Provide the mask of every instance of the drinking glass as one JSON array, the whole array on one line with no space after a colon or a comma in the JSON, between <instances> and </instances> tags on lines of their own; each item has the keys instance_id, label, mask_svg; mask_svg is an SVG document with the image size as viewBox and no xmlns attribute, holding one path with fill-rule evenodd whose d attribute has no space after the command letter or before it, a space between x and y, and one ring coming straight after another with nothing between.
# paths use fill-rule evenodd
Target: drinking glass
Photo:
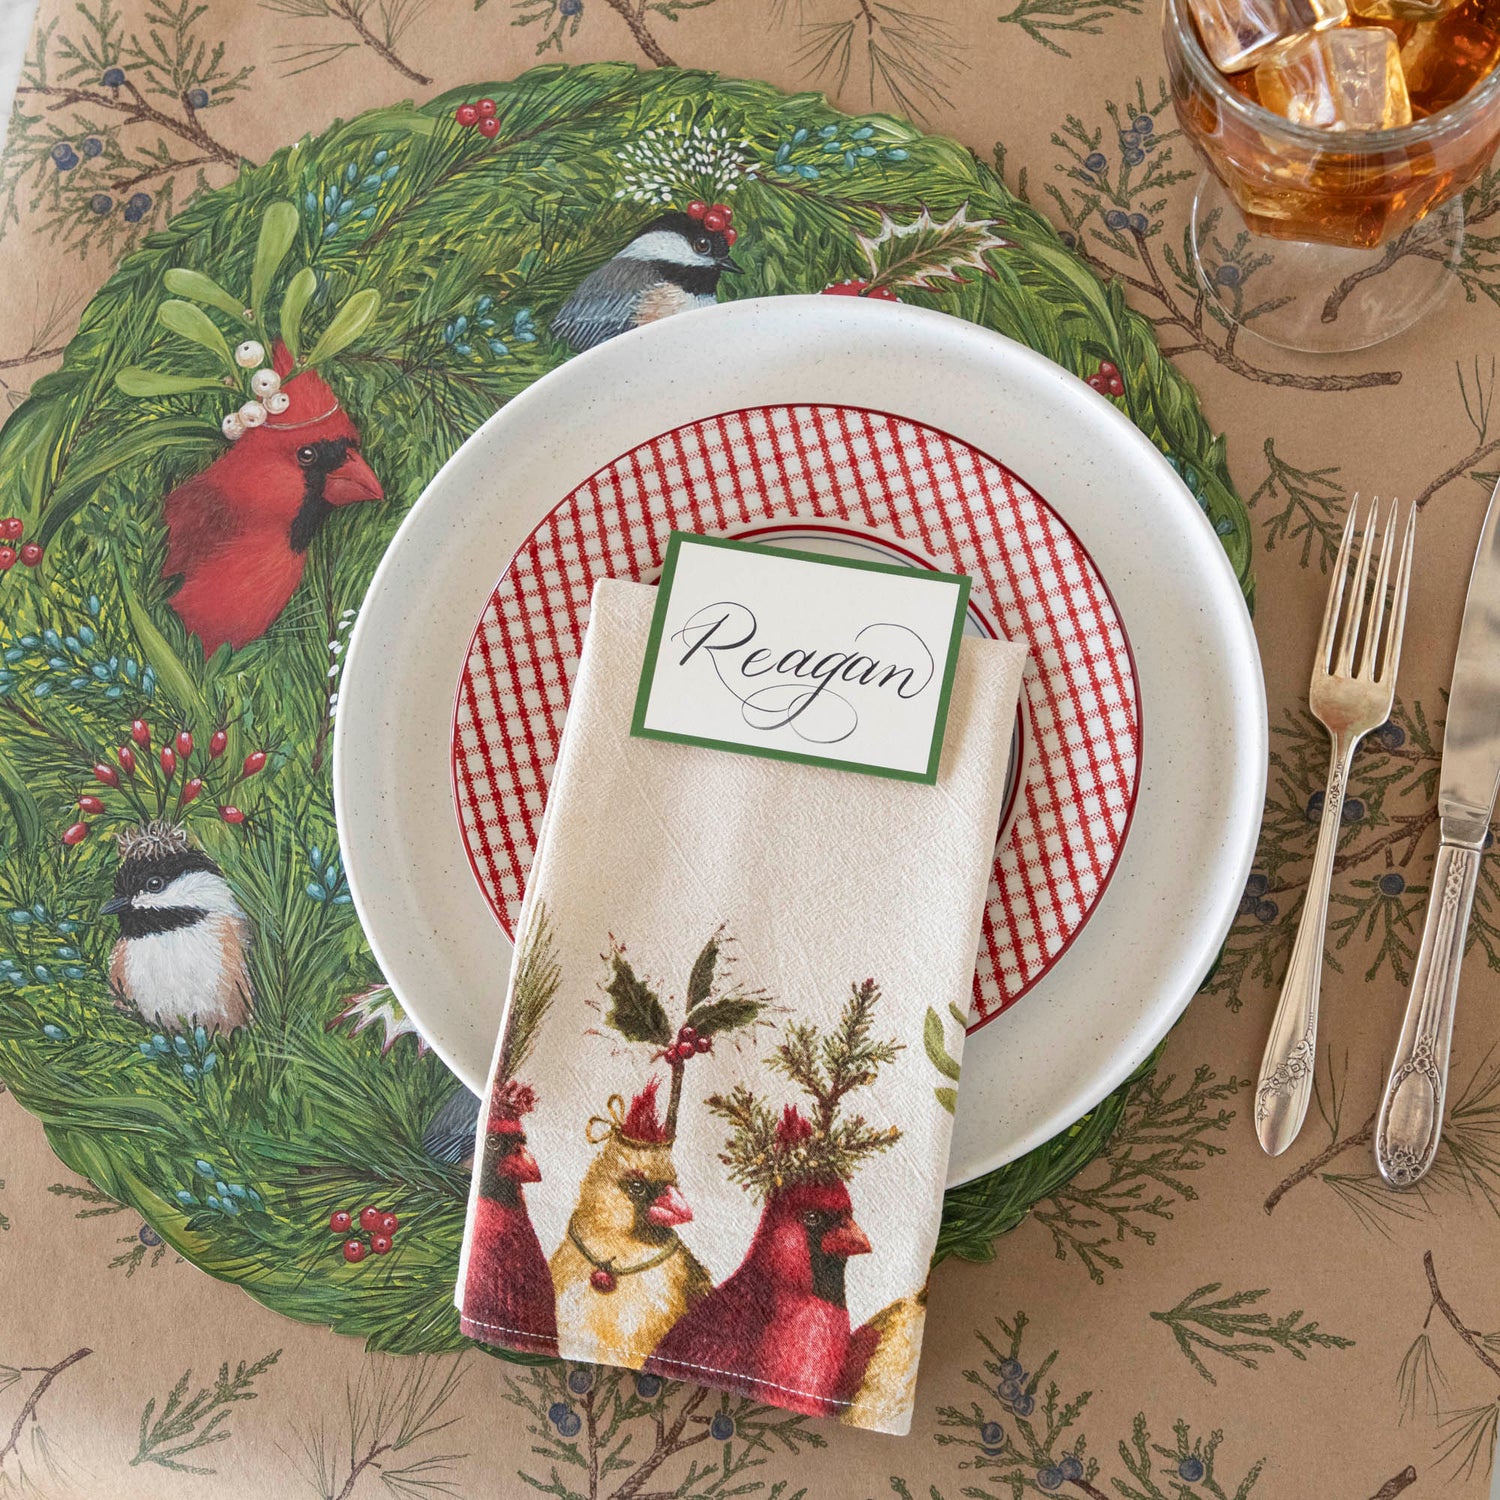
<instances>
[{"instance_id":1,"label":"drinking glass","mask_svg":"<svg viewBox=\"0 0 1500 1500\"><path fill-rule=\"evenodd\" d=\"M1442 294L1463 251L1463 192L1482 174L1500 140L1500 69L1492 72L1459 100L1409 125L1388 130L1334 131L1293 123L1258 104L1212 65L1183 0L1164 0L1163 31L1172 98L1182 129L1207 162L1193 202L1191 239L1198 279L1226 320L1283 347L1316 352L1350 351L1378 343L1411 325Z\"/></svg>"}]
</instances>

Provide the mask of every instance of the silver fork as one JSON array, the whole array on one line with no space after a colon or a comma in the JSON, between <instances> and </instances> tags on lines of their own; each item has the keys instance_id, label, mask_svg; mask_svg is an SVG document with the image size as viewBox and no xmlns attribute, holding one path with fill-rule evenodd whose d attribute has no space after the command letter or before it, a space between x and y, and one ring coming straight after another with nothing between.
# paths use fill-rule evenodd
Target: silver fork
<instances>
[{"instance_id":1,"label":"silver fork","mask_svg":"<svg viewBox=\"0 0 1500 1500\"><path fill-rule=\"evenodd\" d=\"M1413 548L1415 509L1409 506L1399 542L1397 536L1399 505L1394 502L1381 530L1378 498L1371 503L1362 528L1358 527L1359 501L1354 497L1333 571L1309 691L1310 710L1331 736L1331 757L1317 846L1292 954L1261 1066L1255 1108L1256 1131L1264 1150L1273 1157L1288 1149L1303 1124L1311 1094L1329 892L1350 766L1360 739L1390 718L1402 643ZM1378 553L1373 588L1366 594L1372 550ZM1361 530L1352 585L1349 570L1357 529ZM1400 549L1392 581L1393 555ZM1387 589L1393 594L1387 614Z\"/></svg>"}]
</instances>

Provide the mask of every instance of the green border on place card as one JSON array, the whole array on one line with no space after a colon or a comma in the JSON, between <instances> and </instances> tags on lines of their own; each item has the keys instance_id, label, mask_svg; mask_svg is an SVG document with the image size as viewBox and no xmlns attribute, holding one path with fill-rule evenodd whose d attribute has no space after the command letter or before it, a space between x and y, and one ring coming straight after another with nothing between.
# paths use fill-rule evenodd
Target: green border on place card
<instances>
[{"instance_id":1,"label":"green border on place card","mask_svg":"<svg viewBox=\"0 0 1500 1500\"><path fill-rule=\"evenodd\" d=\"M675 744L692 745L775 760L835 768L863 774L930 785L936 782L958 656L971 588L970 576L825 555L674 530L669 537L631 724L631 735ZM815 564L949 582L958 585L958 596L933 728L932 743L927 768L922 773L846 760L646 728L645 720L680 550L686 544L790 558Z\"/></svg>"}]
</instances>

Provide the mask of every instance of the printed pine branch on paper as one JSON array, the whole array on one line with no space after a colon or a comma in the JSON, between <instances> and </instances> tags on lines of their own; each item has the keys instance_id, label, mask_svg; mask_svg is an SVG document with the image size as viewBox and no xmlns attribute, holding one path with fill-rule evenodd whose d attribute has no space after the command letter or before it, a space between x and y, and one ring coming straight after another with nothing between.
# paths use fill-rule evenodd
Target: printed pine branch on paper
<instances>
[{"instance_id":1,"label":"printed pine branch on paper","mask_svg":"<svg viewBox=\"0 0 1500 1500\"><path fill-rule=\"evenodd\" d=\"M427 0L260 0L263 8L287 17L348 27L352 35L322 39L279 43L275 49L284 76L295 76L335 61L348 53L365 47L407 80L420 86L431 85L432 79L413 68L396 52L398 46L427 9Z\"/></svg>"},{"instance_id":2,"label":"printed pine branch on paper","mask_svg":"<svg viewBox=\"0 0 1500 1500\"><path fill-rule=\"evenodd\" d=\"M958 37L941 18L876 0L850 0L847 14L838 19L803 22L801 29L803 45L795 60L808 74L837 96L852 84L871 108L885 102L916 119L923 120L938 106L952 104L943 88L967 66Z\"/></svg>"},{"instance_id":3,"label":"printed pine branch on paper","mask_svg":"<svg viewBox=\"0 0 1500 1500\"><path fill-rule=\"evenodd\" d=\"M145 1462L179 1473L207 1475L218 1471L204 1462L186 1462L186 1456L231 1439L228 1421L235 1404L256 1399L255 1381L277 1362L282 1351L278 1349L249 1365L241 1359L232 1375L227 1361L223 1363L212 1387L200 1387L192 1396L187 1395L192 1372L186 1370L158 1408L155 1396L149 1399L141 1414L138 1451L129 1461L133 1467Z\"/></svg>"},{"instance_id":4,"label":"printed pine branch on paper","mask_svg":"<svg viewBox=\"0 0 1500 1500\"><path fill-rule=\"evenodd\" d=\"M778 1453L793 1457L827 1444L812 1419L775 1407L638 1372L553 1361L504 1380L503 1398L522 1413L533 1441L532 1451L551 1470L546 1478L521 1471L518 1477L534 1491L564 1500L586 1500L590 1493L631 1500L647 1495L710 1496L759 1495L765 1500L805 1500L807 1491L781 1479L770 1484L751 1475ZM570 1470L591 1487L585 1493L562 1477Z\"/></svg>"},{"instance_id":5,"label":"printed pine branch on paper","mask_svg":"<svg viewBox=\"0 0 1500 1500\"><path fill-rule=\"evenodd\" d=\"M458 1494L454 1478L458 1462L467 1455L445 1450L418 1452L463 1419L450 1408L463 1383L463 1355L448 1360L424 1356L414 1361L380 1358L365 1361L357 1380L347 1387L344 1428L331 1434L326 1424L297 1433L302 1454L297 1461L300 1472L322 1500L353 1496L367 1472L398 1500L426 1500Z\"/></svg>"},{"instance_id":6,"label":"printed pine branch on paper","mask_svg":"<svg viewBox=\"0 0 1500 1500\"><path fill-rule=\"evenodd\" d=\"M1140 16L1144 0L1017 0L1012 9L995 17L998 22L1015 24L1029 37L1049 51L1065 58L1073 56L1066 43L1082 36L1097 36L1104 32L1107 22L1116 16Z\"/></svg>"},{"instance_id":7,"label":"printed pine branch on paper","mask_svg":"<svg viewBox=\"0 0 1500 1500\"><path fill-rule=\"evenodd\" d=\"M1154 1441L1146 1413L1137 1413L1128 1438L1100 1446L1095 1458L1080 1426L1093 1393L1087 1390L1065 1401L1058 1379L1043 1380L1059 1363L1060 1351L1054 1348L1031 1369L1024 1345L1028 1319L1019 1312L1010 1323L997 1316L998 1342L976 1329L976 1337L986 1352L979 1369L965 1369L965 1379L982 1394L967 1406L940 1406L935 1442L964 1450L963 1468L975 1474L983 1483L964 1487L963 1494L977 1500L1022 1500L1022 1496L1080 1492L1091 1497L1119 1494L1129 1500L1184 1500L1201 1493L1227 1500L1248 1500L1258 1481L1266 1460L1257 1460L1237 1483L1220 1469L1219 1456L1225 1437L1221 1430L1199 1438L1181 1417L1172 1423L1172 1443ZM904 1498L912 1494L904 1481L892 1480L893 1493Z\"/></svg>"},{"instance_id":8,"label":"printed pine branch on paper","mask_svg":"<svg viewBox=\"0 0 1500 1500\"><path fill-rule=\"evenodd\" d=\"M1267 438L1262 449L1268 466L1266 476L1246 500L1264 526L1266 550L1271 551L1283 542L1300 551L1300 565L1306 569L1315 555L1320 572L1326 573L1336 556L1344 518L1334 511L1345 503L1345 489L1336 477L1340 471L1336 464L1313 470L1302 470L1277 455L1273 438Z\"/></svg>"},{"instance_id":9,"label":"printed pine branch on paper","mask_svg":"<svg viewBox=\"0 0 1500 1500\"><path fill-rule=\"evenodd\" d=\"M177 198L209 185L208 173L237 170L242 157L211 130L204 117L248 92L254 67L228 64L225 43L210 40L208 6L195 0L149 0L140 27L128 30L115 0L84 0L68 13L38 27L22 70L0 175L0 231L19 223L21 210L41 215L40 232L65 250L82 255L98 247L114 253L144 230L164 223Z\"/></svg>"},{"instance_id":10,"label":"printed pine branch on paper","mask_svg":"<svg viewBox=\"0 0 1500 1500\"><path fill-rule=\"evenodd\" d=\"M1215 1297L1222 1289L1222 1283L1210 1283L1193 1290L1171 1309L1150 1316L1170 1329L1181 1353L1209 1384L1218 1384L1202 1356L1218 1355L1251 1370L1259 1367L1256 1355L1273 1354L1278 1348L1303 1361L1311 1348L1351 1348L1355 1341L1322 1331L1316 1321L1304 1319L1300 1308L1277 1318L1253 1306L1270 1293L1268 1289L1248 1290Z\"/></svg>"},{"instance_id":11,"label":"printed pine branch on paper","mask_svg":"<svg viewBox=\"0 0 1500 1500\"><path fill-rule=\"evenodd\" d=\"M1147 1076L1133 1087L1121 1125L1100 1159L1036 1207L1032 1217L1051 1234L1057 1260L1076 1256L1094 1282L1103 1282L1106 1270L1121 1270L1124 1261L1114 1248L1132 1240L1154 1245L1159 1224L1172 1221L1181 1202L1193 1202L1198 1194L1189 1177L1226 1149L1213 1138L1227 1132L1236 1112L1222 1107L1245 1082L1235 1077L1220 1081L1207 1064L1198 1066L1191 1081L1177 1093L1175 1074Z\"/></svg>"}]
</instances>

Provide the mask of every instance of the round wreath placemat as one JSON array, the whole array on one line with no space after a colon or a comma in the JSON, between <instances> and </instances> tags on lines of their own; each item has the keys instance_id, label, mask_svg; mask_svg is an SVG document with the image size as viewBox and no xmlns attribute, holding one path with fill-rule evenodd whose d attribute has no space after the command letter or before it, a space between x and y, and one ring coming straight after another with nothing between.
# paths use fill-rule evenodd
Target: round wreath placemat
<instances>
[{"instance_id":1,"label":"round wreath placemat","mask_svg":"<svg viewBox=\"0 0 1500 1500\"><path fill-rule=\"evenodd\" d=\"M494 410L626 312L607 303L563 313L581 283L662 215L681 215L728 240L737 269L633 300L628 316L662 316L692 299L821 291L907 301L971 319L1029 344L1113 398L1171 459L1208 514L1249 594L1249 523L1191 389L1161 357L1147 324L1077 259L1046 222L962 147L885 116L847 118L821 99L688 71L549 67L337 124L193 202L124 262L88 306L64 360L0 430L0 881L0 1074L68 1165L134 1208L184 1257L284 1313L407 1352L462 1344L451 1302L468 1182L448 1119L458 1088L383 987L356 921L339 864L328 765L344 642L374 568L404 513L445 459ZM994 1236L1098 1153L1120 1117L1123 1089L1046 1148L948 1195L939 1255L989 1256Z\"/></svg>"}]
</instances>

